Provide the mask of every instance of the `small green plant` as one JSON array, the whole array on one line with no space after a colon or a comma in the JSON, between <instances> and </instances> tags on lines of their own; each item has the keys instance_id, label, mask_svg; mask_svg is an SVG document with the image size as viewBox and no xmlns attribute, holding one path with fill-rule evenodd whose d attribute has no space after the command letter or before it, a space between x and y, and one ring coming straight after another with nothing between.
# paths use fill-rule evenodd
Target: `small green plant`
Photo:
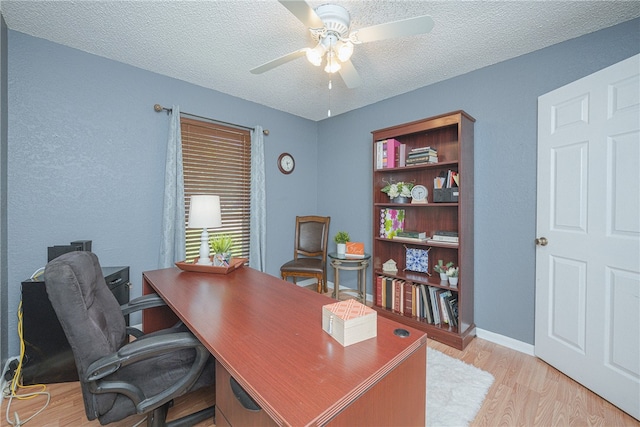
<instances>
[{"instance_id":1,"label":"small green plant","mask_svg":"<svg viewBox=\"0 0 640 427\"><path fill-rule=\"evenodd\" d=\"M334 242L338 244L342 244L346 243L350 241L350 237L347 231L339 231L334 237Z\"/></svg>"},{"instance_id":2,"label":"small green plant","mask_svg":"<svg viewBox=\"0 0 640 427\"><path fill-rule=\"evenodd\" d=\"M226 234L218 234L211 237L210 240L211 248L214 253L220 254L229 252L234 243L233 239L230 235Z\"/></svg>"},{"instance_id":3,"label":"small green plant","mask_svg":"<svg viewBox=\"0 0 640 427\"><path fill-rule=\"evenodd\" d=\"M450 267L446 272L447 276L450 277L458 277L459 272L459 268L457 267Z\"/></svg>"},{"instance_id":4,"label":"small green plant","mask_svg":"<svg viewBox=\"0 0 640 427\"><path fill-rule=\"evenodd\" d=\"M434 271L438 273L439 273L447 274L448 270L455 264L453 262L449 262L445 264L444 263L442 259L439 259L437 265L434 265ZM457 277L457 272L456 275Z\"/></svg>"}]
</instances>

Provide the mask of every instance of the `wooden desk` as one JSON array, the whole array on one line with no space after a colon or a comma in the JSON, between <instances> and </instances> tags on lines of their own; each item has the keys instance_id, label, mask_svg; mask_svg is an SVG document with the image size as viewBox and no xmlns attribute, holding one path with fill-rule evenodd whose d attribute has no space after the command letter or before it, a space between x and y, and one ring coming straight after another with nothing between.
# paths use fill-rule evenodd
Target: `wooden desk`
<instances>
[{"instance_id":1,"label":"wooden desk","mask_svg":"<svg viewBox=\"0 0 640 427\"><path fill-rule=\"evenodd\" d=\"M209 350L220 364L262 408L276 424L298 426L314 425L425 426L426 386L426 334L379 316L377 320L377 337L344 348L321 329L322 306L335 300L247 267L243 267L227 275L185 272L175 268L152 271L143 273L143 294L157 292L174 312L191 330ZM154 309L143 316L143 326L146 332L172 324L172 314ZM395 328L404 328L410 332L410 337L402 338L394 334ZM234 419L219 420L233 425Z\"/></svg>"}]
</instances>

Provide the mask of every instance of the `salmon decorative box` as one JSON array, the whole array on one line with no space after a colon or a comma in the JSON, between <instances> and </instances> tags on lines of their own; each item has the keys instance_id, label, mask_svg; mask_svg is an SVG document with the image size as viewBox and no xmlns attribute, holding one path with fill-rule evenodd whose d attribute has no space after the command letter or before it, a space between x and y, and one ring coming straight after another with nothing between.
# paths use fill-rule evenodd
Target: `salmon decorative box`
<instances>
[{"instance_id":1,"label":"salmon decorative box","mask_svg":"<svg viewBox=\"0 0 640 427\"><path fill-rule=\"evenodd\" d=\"M346 300L322 306L322 324L323 330L337 340L341 345L346 346L377 336L377 315L376 311L354 299Z\"/></svg>"}]
</instances>

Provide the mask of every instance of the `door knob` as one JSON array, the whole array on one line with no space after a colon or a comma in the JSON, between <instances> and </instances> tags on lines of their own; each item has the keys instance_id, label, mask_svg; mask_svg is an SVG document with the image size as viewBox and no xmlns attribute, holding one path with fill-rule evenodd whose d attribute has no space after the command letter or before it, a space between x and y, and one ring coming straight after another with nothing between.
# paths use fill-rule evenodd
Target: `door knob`
<instances>
[{"instance_id":1,"label":"door knob","mask_svg":"<svg viewBox=\"0 0 640 427\"><path fill-rule=\"evenodd\" d=\"M536 238L535 241L536 245L542 246L546 246L548 243L548 241L546 237L539 237L541 238Z\"/></svg>"}]
</instances>

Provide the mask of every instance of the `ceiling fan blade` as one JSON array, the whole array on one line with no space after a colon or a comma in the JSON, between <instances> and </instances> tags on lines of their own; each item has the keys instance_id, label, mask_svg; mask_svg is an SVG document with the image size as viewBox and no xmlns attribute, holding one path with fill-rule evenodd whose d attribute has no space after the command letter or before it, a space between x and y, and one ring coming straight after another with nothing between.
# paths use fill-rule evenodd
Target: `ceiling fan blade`
<instances>
[{"instance_id":1,"label":"ceiling fan blade","mask_svg":"<svg viewBox=\"0 0 640 427\"><path fill-rule=\"evenodd\" d=\"M397 21L366 27L355 31L351 33L350 37L354 43L363 43L393 38L422 34L430 32L434 25L433 19L427 15Z\"/></svg>"},{"instance_id":2,"label":"ceiling fan blade","mask_svg":"<svg viewBox=\"0 0 640 427\"><path fill-rule=\"evenodd\" d=\"M305 55L308 48L304 48L299 50L289 53L276 59L270 61L255 68L249 71L253 74L261 74L272 69Z\"/></svg>"},{"instance_id":3,"label":"ceiling fan blade","mask_svg":"<svg viewBox=\"0 0 640 427\"><path fill-rule=\"evenodd\" d=\"M305 1L297 0L277 0L286 8L308 28L322 28L325 26L320 18L319 18L314 9L309 6Z\"/></svg>"},{"instance_id":4,"label":"ceiling fan blade","mask_svg":"<svg viewBox=\"0 0 640 427\"><path fill-rule=\"evenodd\" d=\"M348 88L352 89L358 87L362 82L361 78L359 74L355 68L350 60L341 64L342 66L339 72L340 75Z\"/></svg>"}]
</instances>

